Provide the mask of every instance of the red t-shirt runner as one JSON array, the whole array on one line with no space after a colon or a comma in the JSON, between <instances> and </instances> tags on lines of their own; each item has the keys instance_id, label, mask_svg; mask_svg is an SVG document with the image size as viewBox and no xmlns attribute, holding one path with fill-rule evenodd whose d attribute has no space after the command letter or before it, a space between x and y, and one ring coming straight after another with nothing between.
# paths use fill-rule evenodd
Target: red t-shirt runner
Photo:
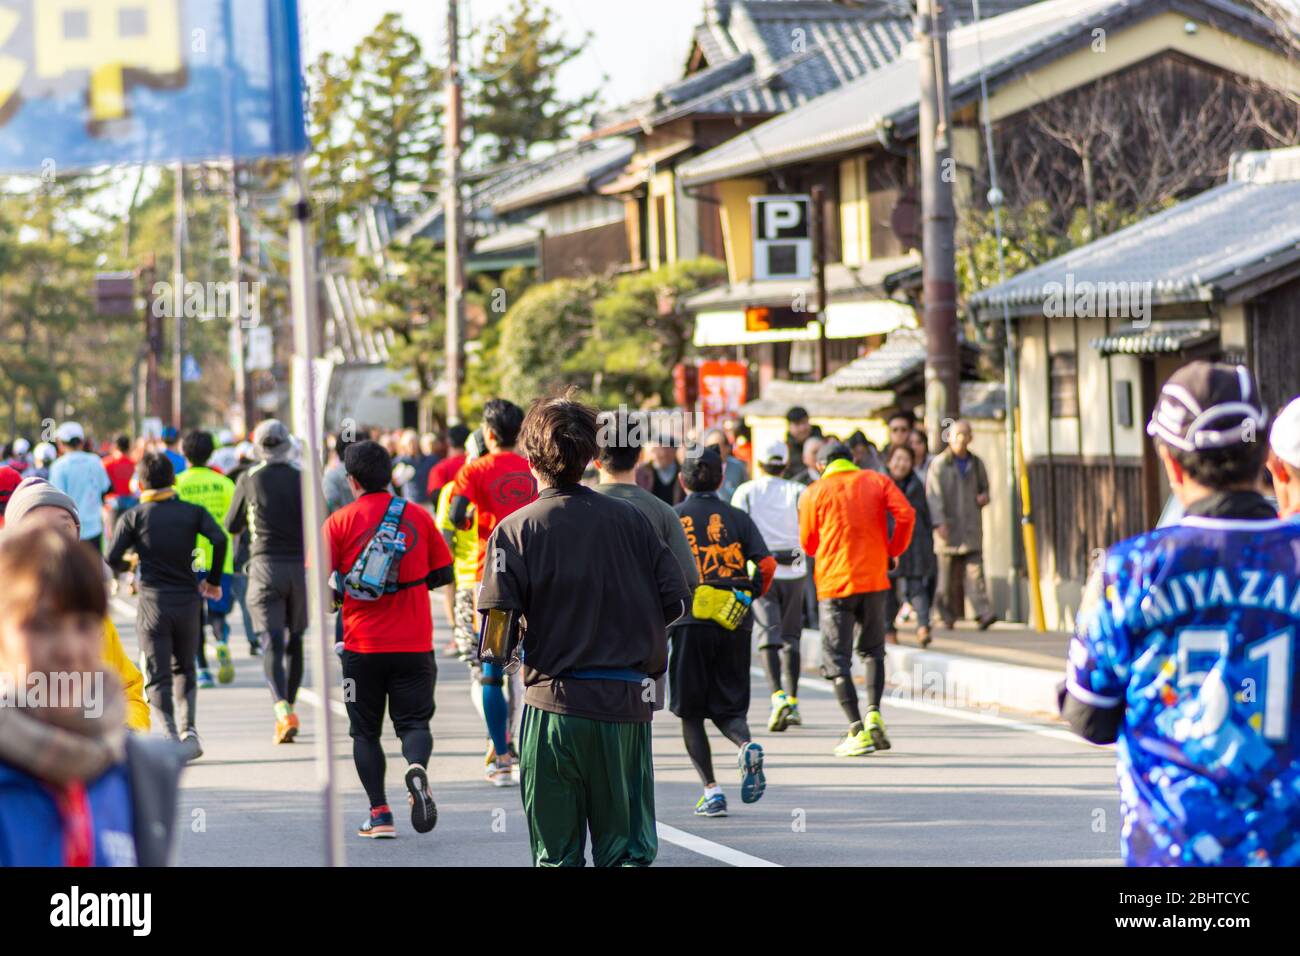
<instances>
[{"instance_id":1,"label":"red t-shirt runner","mask_svg":"<svg viewBox=\"0 0 1300 956\"><path fill-rule=\"evenodd\" d=\"M436 501L438 493L443 486L451 482L464 465L467 457L466 453L460 453L446 458L433 467L429 473L426 490L430 497Z\"/></svg>"},{"instance_id":2,"label":"red t-shirt runner","mask_svg":"<svg viewBox=\"0 0 1300 956\"><path fill-rule=\"evenodd\" d=\"M347 595L343 604L344 646L346 650L363 653L428 652L433 649L433 623L428 591L422 583L372 601L361 601ZM350 571L361 552L378 530L393 496L384 491L365 495L331 515L323 527L330 552L331 568L343 576ZM400 560L398 582L423 581L431 572L452 564L452 557L432 518L426 510L409 503L403 513L401 528L406 535L408 550Z\"/></svg>"},{"instance_id":3,"label":"red t-shirt runner","mask_svg":"<svg viewBox=\"0 0 1300 956\"><path fill-rule=\"evenodd\" d=\"M498 523L514 512L537 499L538 493L537 485L525 458L512 451L499 451L479 458L463 467L457 475L451 492L452 498L464 497L476 508L478 533L477 578L482 579L486 558L487 542Z\"/></svg>"},{"instance_id":4,"label":"red t-shirt runner","mask_svg":"<svg viewBox=\"0 0 1300 956\"><path fill-rule=\"evenodd\" d=\"M111 488L110 497L128 497L132 495L130 483L135 471L135 464L128 456L115 456L104 462L105 468L111 482Z\"/></svg>"}]
</instances>

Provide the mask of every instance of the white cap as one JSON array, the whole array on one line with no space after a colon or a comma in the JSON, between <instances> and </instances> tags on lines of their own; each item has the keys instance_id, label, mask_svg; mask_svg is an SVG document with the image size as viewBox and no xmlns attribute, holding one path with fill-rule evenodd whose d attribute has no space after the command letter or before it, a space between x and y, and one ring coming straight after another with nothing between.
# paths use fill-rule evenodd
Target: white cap
<instances>
[{"instance_id":1,"label":"white cap","mask_svg":"<svg viewBox=\"0 0 1300 956\"><path fill-rule=\"evenodd\" d=\"M222 429L218 435L218 441L222 447L228 446L234 443L234 433L229 429Z\"/></svg>"},{"instance_id":2,"label":"white cap","mask_svg":"<svg viewBox=\"0 0 1300 956\"><path fill-rule=\"evenodd\" d=\"M788 461L788 445L783 441L774 441L767 448L764 456L762 460L765 463L775 463L786 464Z\"/></svg>"},{"instance_id":3,"label":"white cap","mask_svg":"<svg viewBox=\"0 0 1300 956\"><path fill-rule=\"evenodd\" d=\"M59 442L67 443L75 440L80 441L84 440L85 435L84 430L80 424L74 421L68 421L59 426L56 432L56 436Z\"/></svg>"},{"instance_id":4,"label":"white cap","mask_svg":"<svg viewBox=\"0 0 1300 956\"><path fill-rule=\"evenodd\" d=\"M52 462L57 459L58 455L57 450L53 445L47 442L41 442L34 448L33 457L37 463L45 463Z\"/></svg>"},{"instance_id":5,"label":"white cap","mask_svg":"<svg viewBox=\"0 0 1300 956\"><path fill-rule=\"evenodd\" d=\"M13 442L13 450L16 456L25 456L31 449L31 444L27 439L19 437Z\"/></svg>"},{"instance_id":6,"label":"white cap","mask_svg":"<svg viewBox=\"0 0 1300 956\"><path fill-rule=\"evenodd\" d=\"M1300 469L1300 398L1295 398L1276 417L1270 434L1270 446L1279 459L1294 468Z\"/></svg>"}]
</instances>

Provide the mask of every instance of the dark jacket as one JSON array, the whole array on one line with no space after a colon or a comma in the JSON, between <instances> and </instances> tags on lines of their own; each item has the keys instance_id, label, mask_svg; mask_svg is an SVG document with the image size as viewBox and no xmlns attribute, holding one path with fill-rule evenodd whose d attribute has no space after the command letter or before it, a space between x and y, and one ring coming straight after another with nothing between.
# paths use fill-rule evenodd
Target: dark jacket
<instances>
[{"instance_id":1,"label":"dark jacket","mask_svg":"<svg viewBox=\"0 0 1300 956\"><path fill-rule=\"evenodd\" d=\"M215 586L220 584L228 541L220 526L207 510L197 505L174 498L143 502L123 515L119 521L106 561L119 574L128 568L123 558L129 549L139 554L141 587L146 590L191 595L197 600L194 560L196 537L201 535L213 544L213 560L206 579Z\"/></svg>"},{"instance_id":2,"label":"dark jacket","mask_svg":"<svg viewBox=\"0 0 1300 956\"><path fill-rule=\"evenodd\" d=\"M672 480L666 488L658 485L657 473L652 463L647 463L639 466L634 473L634 478L638 486L647 491L652 493L669 505L675 506L685 500L686 493L680 482L680 464Z\"/></svg>"},{"instance_id":3,"label":"dark jacket","mask_svg":"<svg viewBox=\"0 0 1300 956\"><path fill-rule=\"evenodd\" d=\"M937 563L933 542L933 527L927 505L926 490L916 473L912 471L903 483L895 482L916 512L916 522L909 548L898 558L896 568L889 573L890 578L908 577L919 578L932 576L937 573Z\"/></svg>"},{"instance_id":4,"label":"dark jacket","mask_svg":"<svg viewBox=\"0 0 1300 956\"><path fill-rule=\"evenodd\" d=\"M225 528L232 536L245 532L249 533L249 559L262 557L275 560L304 561L305 551L302 517L301 470L297 464L259 462L248 469L237 481L230 509L225 520Z\"/></svg>"}]
</instances>

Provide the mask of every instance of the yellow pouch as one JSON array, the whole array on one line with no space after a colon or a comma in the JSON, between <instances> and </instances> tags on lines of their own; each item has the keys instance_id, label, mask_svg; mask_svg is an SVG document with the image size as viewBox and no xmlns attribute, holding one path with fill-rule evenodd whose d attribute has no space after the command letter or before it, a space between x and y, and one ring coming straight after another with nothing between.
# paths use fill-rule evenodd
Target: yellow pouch
<instances>
[{"instance_id":1,"label":"yellow pouch","mask_svg":"<svg viewBox=\"0 0 1300 956\"><path fill-rule=\"evenodd\" d=\"M749 607L736 591L729 589L722 589L702 584L695 590L692 605L692 615L698 619L713 621L728 630L736 630Z\"/></svg>"}]
</instances>

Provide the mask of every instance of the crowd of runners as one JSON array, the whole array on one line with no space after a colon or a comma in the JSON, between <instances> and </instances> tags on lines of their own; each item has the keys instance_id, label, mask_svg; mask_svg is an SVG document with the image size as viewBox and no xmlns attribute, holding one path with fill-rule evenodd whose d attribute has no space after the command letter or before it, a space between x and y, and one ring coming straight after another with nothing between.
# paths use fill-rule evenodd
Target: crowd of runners
<instances>
[{"instance_id":1,"label":"crowd of runners","mask_svg":"<svg viewBox=\"0 0 1300 956\"><path fill-rule=\"evenodd\" d=\"M983 576L981 515L992 493L967 422L952 423L935 455L923 425L906 409L888 419L889 442L821 433L802 408L789 409L787 435L757 448L734 422L651 440L641 412L598 412L567 392L523 407L494 398L472 425L452 425L443 436L360 429L330 436L321 475L328 515L323 534L354 765L370 806L356 833L369 839L397 836L380 736L386 712L401 743L406 808L415 832L434 830L438 813L429 781L439 652L469 669L471 699L483 722L485 786L519 786L537 865L581 864L588 847L596 865L648 865L657 852L650 722L665 706L676 718L702 789L693 813L716 818L762 797L768 785L762 736L800 728L799 683L809 679L804 634L817 633L817 674L831 683L845 722L828 753L858 759L893 747L881 710L887 649L906 627L921 647L962 617L968 600L980 629L995 623ZM138 834L130 841L100 839L98 828L131 833L120 793L163 814L175 799L176 765L202 757L200 692L233 682L232 619L236 613L268 687L267 743L290 745L305 728L295 706L303 675L308 613L301 445L281 421L263 420L244 441L218 428L97 444L76 421L59 424L51 442L11 441L0 469L0 672L102 671L115 697L110 724L0 709L0 831L9 813L6 773L53 785L48 825L66 830L70 813L90 829L83 839L7 854L47 862L147 862L163 850ZM1089 585L1061 698L1063 715L1089 741L1120 741L1125 858L1132 862L1300 862L1295 826L1294 625L1299 618L1300 401L1269 418L1245 369L1193 362L1168 381L1148 428L1187 517L1180 525L1113 546ZM134 595L139 661L130 660L107 612L110 597ZM751 663L756 653L770 699L766 726L751 727ZM1266 703L1241 702L1232 681L1261 679ZM451 627L435 641L435 606ZM1216 680L1224 700L1206 699Z\"/></svg>"}]
</instances>

